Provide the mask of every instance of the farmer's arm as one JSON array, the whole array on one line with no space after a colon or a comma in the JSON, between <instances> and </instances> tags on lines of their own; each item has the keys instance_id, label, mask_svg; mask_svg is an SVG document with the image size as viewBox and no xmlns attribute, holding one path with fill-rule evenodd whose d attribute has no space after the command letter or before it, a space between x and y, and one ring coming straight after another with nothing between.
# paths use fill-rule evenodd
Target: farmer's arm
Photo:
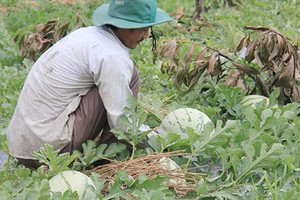
<instances>
[{"instance_id":1,"label":"farmer's arm","mask_svg":"<svg viewBox=\"0 0 300 200\"><path fill-rule=\"evenodd\" d=\"M133 95L133 93L129 86L133 73L134 66L132 61L121 57L117 55L112 55L102 61L101 66L94 66L98 68L93 69L94 73L94 77L95 83L99 89L99 93L102 99L107 112L108 123L109 123L111 129L118 128L125 130L127 129L124 126L118 122L118 118L123 114L124 107L128 105L127 101L129 96Z\"/></svg>"}]
</instances>

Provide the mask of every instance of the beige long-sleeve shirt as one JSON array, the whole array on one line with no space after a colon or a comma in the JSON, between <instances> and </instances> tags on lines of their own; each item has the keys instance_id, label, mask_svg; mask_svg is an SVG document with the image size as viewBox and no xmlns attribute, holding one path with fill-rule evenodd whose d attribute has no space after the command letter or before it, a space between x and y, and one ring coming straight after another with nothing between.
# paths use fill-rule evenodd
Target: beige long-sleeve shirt
<instances>
[{"instance_id":1,"label":"beige long-sleeve shirt","mask_svg":"<svg viewBox=\"0 0 300 200\"><path fill-rule=\"evenodd\" d=\"M34 159L32 152L37 150L45 144L50 144L56 149L61 149L70 142L72 134L73 126L75 117L73 113L79 105L82 96L86 94L93 85L97 85L105 107L107 111L108 121L111 128L120 128L123 126L118 123L118 119L127 103L127 99L132 93L129 86L133 71L134 65L129 55L128 50L119 40L110 29L102 27L85 27L77 30L68 35L50 48L41 56L33 66L25 82L7 132L8 142L11 156L27 159Z\"/></svg>"}]
</instances>

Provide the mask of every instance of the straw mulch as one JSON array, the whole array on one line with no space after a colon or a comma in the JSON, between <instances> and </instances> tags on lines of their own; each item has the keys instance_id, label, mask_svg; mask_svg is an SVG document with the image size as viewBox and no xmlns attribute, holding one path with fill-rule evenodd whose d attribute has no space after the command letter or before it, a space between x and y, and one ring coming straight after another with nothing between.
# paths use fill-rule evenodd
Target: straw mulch
<instances>
[{"instance_id":1,"label":"straw mulch","mask_svg":"<svg viewBox=\"0 0 300 200\"><path fill-rule=\"evenodd\" d=\"M200 180L202 178L203 174L184 171L181 168L169 169L163 166L169 165L168 158L176 156L182 156L186 154L181 151L176 151L174 152L170 152L151 154L121 162L122 161L114 161L108 164L102 165L94 168L90 171L94 172L99 173L101 179L106 180L106 186L102 192L105 194L114 181L115 177L118 172L122 170L127 172L129 176L131 176L136 179L141 174L145 174L149 179L153 179L158 176L165 177L167 178L165 185L173 188L177 196L186 196L187 192L195 190L195 182Z\"/></svg>"}]
</instances>

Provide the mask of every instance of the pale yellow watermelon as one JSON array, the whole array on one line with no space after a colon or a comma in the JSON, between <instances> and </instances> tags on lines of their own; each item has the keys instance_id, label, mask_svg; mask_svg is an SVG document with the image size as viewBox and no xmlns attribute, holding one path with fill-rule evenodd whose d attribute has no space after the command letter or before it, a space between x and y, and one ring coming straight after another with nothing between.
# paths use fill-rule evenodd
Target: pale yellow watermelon
<instances>
[{"instance_id":1,"label":"pale yellow watermelon","mask_svg":"<svg viewBox=\"0 0 300 200\"><path fill-rule=\"evenodd\" d=\"M209 122L212 122L210 118L204 113L198 110L190 108L179 108L168 114L163 120L159 128L158 129L159 134L164 135L168 134L169 133L176 133L180 134L183 138L187 138L186 130L188 127L193 129L196 133L200 135L203 130L204 125Z\"/></svg>"},{"instance_id":2,"label":"pale yellow watermelon","mask_svg":"<svg viewBox=\"0 0 300 200\"><path fill-rule=\"evenodd\" d=\"M243 106L251 106L252 108L256 108L256 103L261 102L263 105L268 106L269 104L269 98L266 97L261 95L249 95L245 96L241 101L240 104Z\"/></svg>"},{"instance_id":3,"label":"pale yellow watermelon","mask_svg":"<svg viewBox=\"0 0 300 200\"><path fill-rule=\"evenodd\" d=\"M159 160L159 161L161 168L168 170L169 170L173 171L173 175L177 177L175 178L171 178L167 181L169 184L173 184L186 183L185 176L182 170L178 164L170 158L166 157L164 157Z\"/></svg>"},{"instance_id":4,"label":"pale yellow watermelon","mask_svg":"<svg viewBox=\"0 0 300 200\"><path fill-rule=\"evenodd\" d=\"M95 186L92 180L86 175L82 173L77 171L73 171L69 170L70 171L64 171L59 173L53 177L49 180L50 190L51 194L55 193L56 192L61 192L62 194L69 189L73 192L75 192L76 191L78 195L80 200L87 199L92 199L90 200L97 199L96 194L88 187L91 186L95 188Z\"/></svg>"}]
</instances>

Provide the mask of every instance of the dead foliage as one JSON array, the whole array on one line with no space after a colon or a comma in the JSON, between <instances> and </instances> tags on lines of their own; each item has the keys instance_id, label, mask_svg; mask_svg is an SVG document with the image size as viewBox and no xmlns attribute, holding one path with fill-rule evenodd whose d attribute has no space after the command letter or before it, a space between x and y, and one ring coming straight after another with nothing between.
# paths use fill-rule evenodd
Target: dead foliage
<instances>
[{"instance_id":1,"label":"dead foliage","mask_svg":"<svg viewBox=\"0 0 300 200\"><path fill-rule=\"evenodd\" d=\"M259 26L246 26L245 29L251 30L258 34L251 33L242 38L236 48L236 52L241 50L244 45L246 48L245 58L248 63L255 62L259 65L259 74L255 77L256 83L261 90L263 95L268 96L272 92L275 87L281 88L281 94L280 99L284 102L300 102L299 90L296 83L299 75L299 67L300 69L299 60L298 47L293 45L287 38L277 31L270 28ZM256 37L251 38L252 34Z\"/></svg>"},{"instance_id":2,"label":"dead foliage","mask_svg":"<svg viewBox=\"0 0 300 200\"><path fill-rule=\"evenodd\" d=\"M195 10L192 16L194 18L199 18L202 12L205 11L206 11L211 8L210 6L206 5L206 4L205 0L195 0ZM225 0L221 1L216 1L210 2L210 4L212 3L213 4L213 8L218 8L222 6L227 5L233 7L234 7L241 3L240 0Z\"/></svg>"},{"instance_id":3,"label":"dead foliage","mask_svg":"<svg viewBox=\"0 0 300 200\"><path fill-rule=\"evenodd\" d=\"M39 55L45 51L62 38L68 34L69 27L71 22L67 22L63 24L61 22L59 19L53 19L45 23L37 24L34 31L27 34L19 35L14 40L18 40L19 46L19 51L21 56L24 57L28 58L34 61L36 60ZM86 26L81 18L77 13L77 24L73 30L77 29L77 28Z\"/></svg>"},{"instance_id":4,"label":"dead foliage","mask_svg":"<svg viewBox=\"0 0 300 200\"><path fill-rule=\"evenodd\" d=\"M200 31L204 29L214 29L217 27L214 23L210 22L203 16L201 16L201 13L206 11L212 8L218 8L226 6L234 7L238 7L241 3L240 0L216 0L212 1L206 0L195 0L195 9L193 13L187 12L186 13L185 8L184 6L180 6L174 13L170 13L173 17L173 18L177 20L176 27L176 29L183 33L196 31Z\"/></svg>"},{"instance_id":5,"label":"dead foliage","mask_svg":"<svg viewBox=\"0 0 300 200\"><path fill-rule=\"evenodd\" d=\"M270 28L259 26L248 26L244 28L253 31L241 39L241 41L236 45L235 53L239 52L242 48L246 48L245 59L249 64L233 60L227 54L211 48L206 47L197 52L195 47L198 46L191 42L190 47L184 55L179 55L184 42L180 39L173 39L169 42L158 47L156 53L158 58L162 58L163 62L161 68L162 73L166 73L174 79L174 85L179 91L184 84L188 89L187 91L191 91L198 82L201 76L216 76L218 81L222 81L229 86L242 88L249 94L253 94L257 93L269 97L270 93L277 87L281 89L281 94L279 98L280 103L296 102L300 102L299 90L297 86L297 81L300 75L299 71L300 63L298 47L293 45L287 38L277 31ZM232 63L230 69L226 63ZM254 67L250 63L256 64Z\"/></svg>"},{"instance_id":6,"label":"dead foliage","mask_svg":"<svg viewBox=\"0 0 300 200\"><path fill-rule=\"evenodd\" d=\"M174 16L172 17L177 20L176 27L179 31L184 33L192 31L199 31L203 28L209 28L213 27L213 25L207 22L206 18L205 18L202 16L200 16L196 18L190 15L190 13L186 13L185 11L185 7L184 6L180 6L174 13L170 13L170 15Z\"/></svg>"},{"instance_id":7,"label":"dead foliage","mask_svg":"<svg viewBox=\"0 0 300 200\"><path fill-rule=\"evenodd\" d=\"M163 45L156 53L159 54L159 57L164 60L161 67L161 72L169 75L174 77L174 85L179 91L182 84L188 87L188 91L191 91L196 84L197 84L199 79L202 74L215 76L219 76L223 73L222 64L220 58L215 52L208 48L205 48L199 52L196 52L196 48L194 44L187 50L183 58L180 58L179 53L180 49L184 42L173 39L168 43Z\"/></svg>"},{"instance_id":8,"label":"dead foliage","mask_svg":"<svg viewBox=\"0 0 300 200\"><path fill-rule=\"evenodd\" d=\"M151 154L121 162L122 161L112 161L111 163L99 166L94 168L89 172L94 172L99 173L101 179L106 181L106 186L101 193L106 194L109 188L113 185L116 175L120 171L127 171L128 175L136 179L142 174L146 175L150 180L155 178L158 176L167 178L166 185L173 188L178 196L186 196L187 192L195 190L195 182L200 180L204 174L189 172L184 171L180 169L174 169L170 170L162 167L162 159L177 156L182 156L186 154L181 151L173 151L175 152L170 152Z\"/></svg>"}]
</instances>

